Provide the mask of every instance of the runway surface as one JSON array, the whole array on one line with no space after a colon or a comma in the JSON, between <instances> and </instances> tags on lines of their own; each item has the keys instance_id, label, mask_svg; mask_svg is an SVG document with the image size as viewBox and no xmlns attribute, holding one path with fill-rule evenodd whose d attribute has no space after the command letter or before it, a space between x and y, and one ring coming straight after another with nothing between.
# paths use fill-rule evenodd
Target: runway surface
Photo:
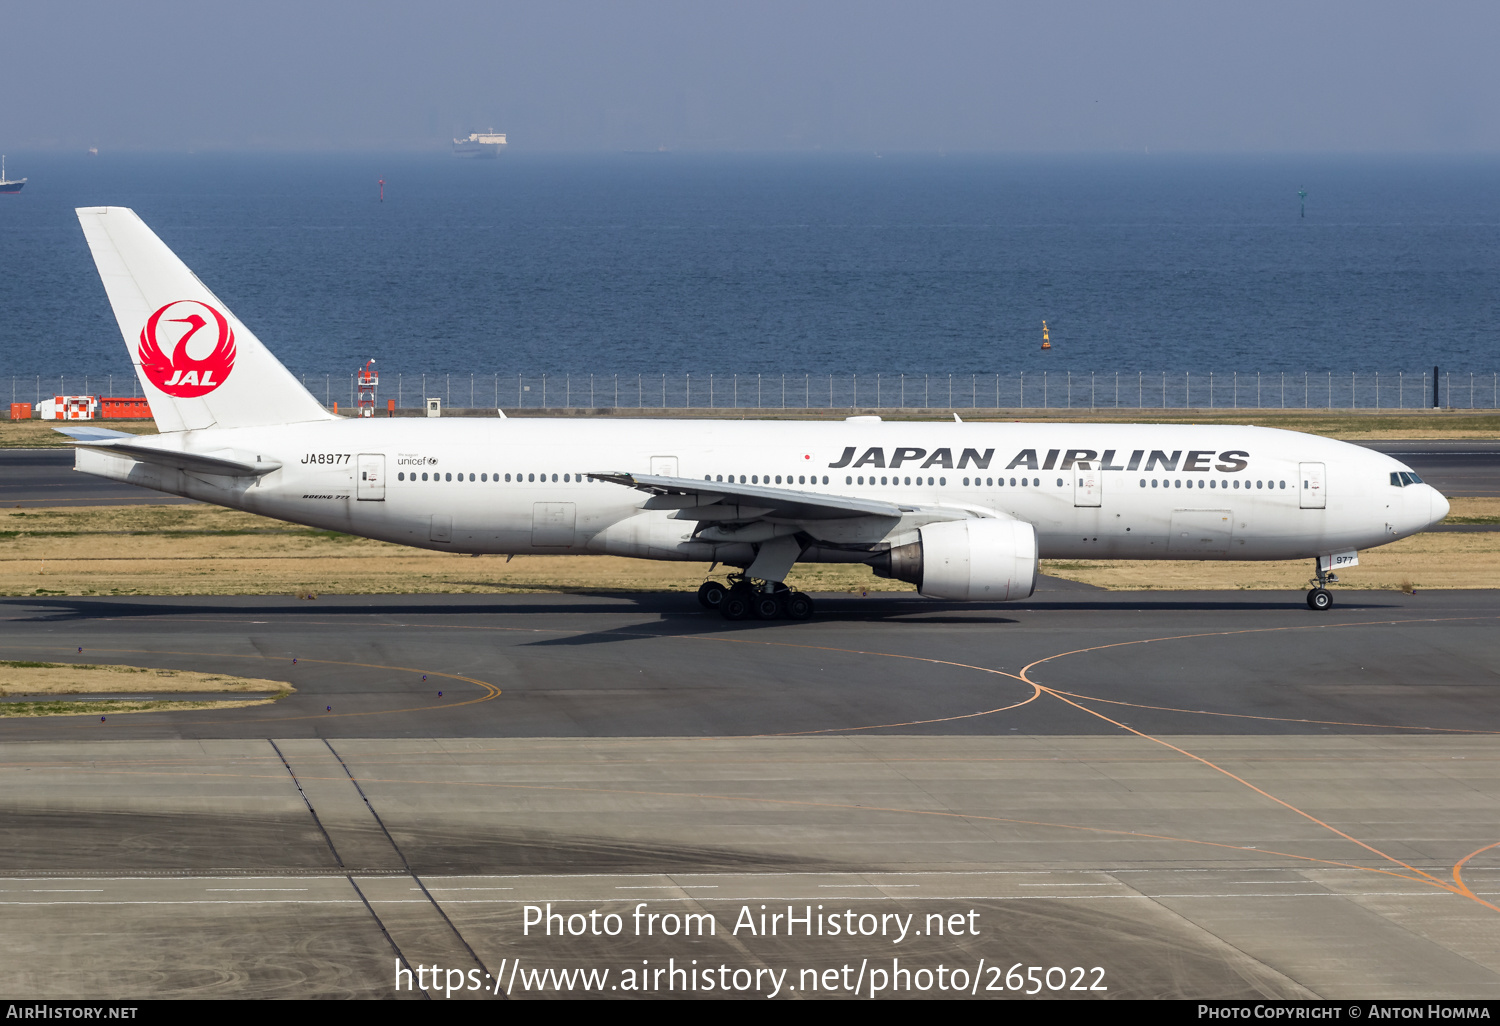
<instances>
[{"instance_id":1,"label":"runway surface","mask_svg":"<svg viewBox=\"0 0 1500 1026\"><path fill-rule=\"evenodd\" d=\"M1296 593L1112 593L1056 589L1014 606L950 606L898 596L827 596L815 622L729 625L680 598L531 596L317 599L9 599L0 604L2 658L200 669L291 681L299 690L271 708L0 721L0 766L0 975L9 996L392 995L398 964L472 970L485 998L578 995L532 970L608 969L604 993L640 969L713 969L715 991L785 997L866 994L878 982L902 996L939 995L937 969L963 969L963 994L1007 997L1005 970L1039 966L1041 993L1061 997L1500 997L1500 592L1342 593L1333 612L1311 614ZM857 936L785 934L787 906L852 926ZM714 935L683 937L685 915L712 915ZM595 936L585 924L614 913L621 933ZM559 918L550 937L536 935L548 903Z\"/></svg>"},{"instance_id":2,"label":"runway surface","mask_svg":"<svg viewBox=\"0 0 1500 1026\"><path fill-rule=\"evenodd\" d=\"M72 449L0 449L0 507L32 507L188 503L193 501L139 487L75 472L73 468L74 454Z\"/></svg>"},{"instance_id":3,"label":"runway surface","mask_svg":"<svg viewBox=\"0 0 1500 1026\"><path fill-rule=\"evenodd\" d=\"M180 502L192 501L117 482L108 481L72 471L73 451L66 449L0 449L0 506L58 506ZM1447 496L1500 496L1500 442L1459 440L1455 441L1381 441L1361 444L1399 458Z\"/></svg>"}]
</instances>

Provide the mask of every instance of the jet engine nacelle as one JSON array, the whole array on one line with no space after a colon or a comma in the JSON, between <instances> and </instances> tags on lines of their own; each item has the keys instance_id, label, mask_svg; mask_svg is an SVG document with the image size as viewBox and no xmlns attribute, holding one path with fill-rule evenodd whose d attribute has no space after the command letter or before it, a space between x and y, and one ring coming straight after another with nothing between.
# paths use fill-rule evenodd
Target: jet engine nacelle
<instances>
[{"instance_id":1,"label":"jet engine nacelle","mask_svg":"<svg viewBox=\"0 0 1500 1026\"><path fill-rule=\"evenodd\" d=\"M919 528L919 541L894 548L872 563L877 575L915 583L923 595L941 599L1006 601L1027 598L1034 592L1037 574L1037 545L1034 527L1023 521L996 519L973 519L935 523Z\"/></svg>"}]
</instances>

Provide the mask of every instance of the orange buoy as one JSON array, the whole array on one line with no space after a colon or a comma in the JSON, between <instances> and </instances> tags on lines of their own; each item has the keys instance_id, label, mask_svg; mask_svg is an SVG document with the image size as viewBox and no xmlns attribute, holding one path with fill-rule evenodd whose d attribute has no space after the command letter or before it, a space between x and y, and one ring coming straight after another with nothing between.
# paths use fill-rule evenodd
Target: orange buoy
<instances>
[{"instance_id":1,"label":"orange buoy","mask_svg":"<svg viewBox=\"0 0 1500 1026\"><path fill-rule=\"evenodd\" d=\"M1041 346L1041 349L1045 350L1049 350L1051 347L1047 325L1045 319L1042 323L1043 327L1043 338Z\"/></svg>"}]
</instances>

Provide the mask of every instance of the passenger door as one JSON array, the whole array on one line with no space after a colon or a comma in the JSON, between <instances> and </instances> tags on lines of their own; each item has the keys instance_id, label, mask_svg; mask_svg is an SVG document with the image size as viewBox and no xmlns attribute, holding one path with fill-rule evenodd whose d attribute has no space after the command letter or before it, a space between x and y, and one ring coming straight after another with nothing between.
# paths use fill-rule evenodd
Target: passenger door
<instances>
[{"instance_id":1,"label":"passenger door","mask_svg":"<svg viewBox=\"0 0 1500 1026\"><path fill-rule=\"evenodd\" d=\"M1076 507L1098 507L1102 505L1102 472L1096 469L1089 469L1074 468L1074 501Z\"/></svg>"},{"instance_id":2,"label":"passenger door","mask_svg":"<svg viewBox=\"0 0 1500 1026\"><path fill-rule=\"evenodd\" d=\"M1299 463L1300 488L1299 493L1299 506L1305 509L1326 509L1325 463Z\"/></svg>"},{"instance_id":3,"label":"passenger door","mask_svg":"<svg viewBox=\"0 0 1500 1026\"><path fill-rule=\"evenodd\" d=\"M651 475L663 477L678 477L678 456L652 456L651 461Z\"/></svg>"},{"instance_id":4,"label":"passenger door","mask_svg":"<svg viewBox=\"0 0 1500 1026\"><path fill-rule=\"evenodd\" d=\"M385 500L384 471L384 454L358 454L357 500L381 501Z\"/></svg>"}]
</instances>

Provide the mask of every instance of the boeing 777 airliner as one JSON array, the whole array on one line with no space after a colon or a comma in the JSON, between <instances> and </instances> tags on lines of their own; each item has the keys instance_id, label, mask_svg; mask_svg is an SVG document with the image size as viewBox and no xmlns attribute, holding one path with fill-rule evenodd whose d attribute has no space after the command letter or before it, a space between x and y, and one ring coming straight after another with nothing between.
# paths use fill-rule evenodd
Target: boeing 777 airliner
<instances>
[{"instance_id":1,"label":"boeing 777 airliner","mask_svg":"<svg viewBox=\"0 0 1500 1026\"><path fill-rule=\"evenodd\" d=\"M884 422L873 416L836 421L517 419L349 419L329 413L131 210L102 206L77 213L160 434L136 436L94 428L72 428L79 471L292 522L418 547L463 553L600 554L723 564L739 571L703 585L699 599L729 619L812 616L813 601L783 583L796 562L866 563L875 574L915 583L923 595L952 600L1004 601L1033 594L1039 558L1315 560L1309 607L1328 609L1334 569L1357 563L1357 551L1417 533L1446 516L1449 503L1405 466L1386 455L1318 436L1258 427L1024 423Z\"/></svg>"}]
</instances>

